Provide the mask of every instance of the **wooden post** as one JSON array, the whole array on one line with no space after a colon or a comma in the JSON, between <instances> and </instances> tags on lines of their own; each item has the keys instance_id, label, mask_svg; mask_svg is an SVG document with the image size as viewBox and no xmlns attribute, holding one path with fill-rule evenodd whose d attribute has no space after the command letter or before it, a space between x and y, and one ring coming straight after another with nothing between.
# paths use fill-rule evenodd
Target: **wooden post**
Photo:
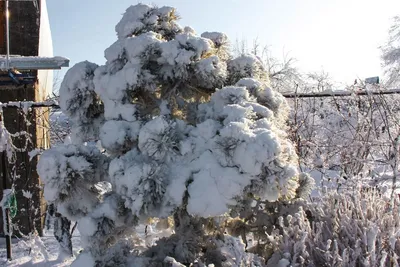
<instances>
[{"instance_id":1,"label":"wooden post","mask_svg":"<svg viewBox=\"0 0 400 267\"><path fill-rule=\"evenodd\" d=\"M31 137L27 148L26 145L26 138L22 136L13 138L14 145L19 148L26 148L26 151L16 151L12 163L7 162L8 178L10 178L10 169L17 178L14 182L15 194L18 205L18 212L13 220L18 227L18 231L14 231L14 235L26 235L36 230L41 236L43 227L45 210L41 181L36 171L37 159L36 157L30 161L28 151L37 148L47 148L48 144L48 134L44 126L47 125L48 117L48 113L45 108L38 108L40 109L30 110L26 115L18 109L4 109L3 114L3 120L7 130L11 133L15 133L23 131L27 132ZM41 1L37 1L39 8L31 1L10 1L9 9L10 11L9 32L10 36L10 55L33 56L39 56L40 9ZM35 83L27 85L19 85L13 84L0 86L0 102L5 103L11 101L30 101L35 102L44 100L44 95L40 87L40 80ZM5 9L5 1L0 0L0 54L5 55L7 53ZM32 194L31 198L24 197L23 190L28 191ZM3 222L2 215L0 212L0 231L3 232ZM29 72L36 77L38 71L33 70ZM0 158L0 166L3 162Z\"/></svg>"}]
</instances>

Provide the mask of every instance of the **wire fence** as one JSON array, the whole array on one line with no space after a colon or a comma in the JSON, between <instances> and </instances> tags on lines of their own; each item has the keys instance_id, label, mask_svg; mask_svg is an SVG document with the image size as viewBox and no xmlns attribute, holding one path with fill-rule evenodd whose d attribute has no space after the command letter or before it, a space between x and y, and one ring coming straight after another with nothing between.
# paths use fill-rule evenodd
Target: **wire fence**
<instances>
[{"instance_id":1,"label":"wire fence","mask_svg":"<svg viewBox=\"0 0 400 267\"><path fill-rule=\"evenodd\" d=\"M381 91L338 91L318 93L282 93L287 98L291 111L288 122L290 139L295 143L299 158L299 166L305 166L309 169L317 169L321 171L339 169L340 175L349 176L360 173L369 166L375 167L379 164L389 166L393 171L398 168L398 163L390 159L399 156L395 141L400 135L400 89ZM0 103L0 113L8 109L15 110L23 115L35 110L37 127L47 132L46 136L50 136L50 146L60 144L70 132L70 126L67 119L59 109L59 104L55 99L41 102L23 101ZM17 166L28 166L29 157L23 157L21 162L16 162ZM25 124L33 123L27 118Z\"/></svg>"}]
</instances>

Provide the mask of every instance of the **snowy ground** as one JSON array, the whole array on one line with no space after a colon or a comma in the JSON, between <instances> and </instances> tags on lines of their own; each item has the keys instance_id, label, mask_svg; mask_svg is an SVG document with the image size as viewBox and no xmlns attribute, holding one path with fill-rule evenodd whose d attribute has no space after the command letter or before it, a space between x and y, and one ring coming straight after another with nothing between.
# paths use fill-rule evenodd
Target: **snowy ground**
<instances>
[{"instance_id":1,"label":"snowy ground","mask_svg":"<svg viewBox=\"0 0 400 267\"><path fill-rule=\"evenodd\" d=\"M0 238L0 266L36 266L40 267L55 266L59 267L70 266L73 258L63 261L58 259L58 244L51 231L46 231L43 237L34 239L24 240L13 239L12 251L13 255L13 261L7 261L6 256L6 247L4 238ZM79 236L73 236L73 245L74 253L76 256L81 248Z\"/></svg>"},{"instance_id":2,"label":"snowy ground","mask_svg":"<svg viewBox=\"0 0 400 267\"><path fill-rule=\"evenodd\" d=\"M58 259L58 251L59 247L58 243L54 237L52 230L48 231L45 231L43 237L35 239L31 238L27 240L19 239L13 239L12 249L13 255L13 261L7 261L6 256L6 246L4 238L0 238L0 267L5 266L20 266L29 267L33 266L42 267L63 267L70 266L75 259L76 258L71 258L63 261L63 260ZM136 232L143 240L147 246L152 246L160 238L168 236L172 233L170 230L165 230L159 231L155 229L155 225L148 226L147 230L147 234L145 234L146 225L140 225L136 227ZM73 251L75 256L77 256L82 248L81 246L79 233L76 228L73 238Z\"/></svg>"}]
</instances>

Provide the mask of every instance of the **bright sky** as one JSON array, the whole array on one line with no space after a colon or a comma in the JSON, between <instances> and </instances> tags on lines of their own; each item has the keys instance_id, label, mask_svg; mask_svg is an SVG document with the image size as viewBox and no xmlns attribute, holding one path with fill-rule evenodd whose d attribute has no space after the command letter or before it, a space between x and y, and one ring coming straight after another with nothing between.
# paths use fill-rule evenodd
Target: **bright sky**
<instances>
[{"instance_id":1,"label":"bright sky","mask_svg":"<svg viewBox=\"0 0 400 267\"><path fill-rule=\"evenodd\" d=\"M167 5L175 7L182 18L179 23L183 26L190 26L200 33L207 31L218 31L226 33L233 43L237 39L247 39L249 44L256 38L264 45L269 45L273 55L280 57L286 53L298 60L297 66L304 71L317 71L323 69L338 81L350 83L358 77L363 79L370 76L382 75L379 46L385 42L393 16L400 15L400 0L229 0L151 0L141 2L161 6ZM140 1L134 0L47 0L55 55L71 58L71 66L80 61L87 60L100 64L104 63L104 50L116 40L115 27L127 7Z\"/></svg>"}]
</instances>

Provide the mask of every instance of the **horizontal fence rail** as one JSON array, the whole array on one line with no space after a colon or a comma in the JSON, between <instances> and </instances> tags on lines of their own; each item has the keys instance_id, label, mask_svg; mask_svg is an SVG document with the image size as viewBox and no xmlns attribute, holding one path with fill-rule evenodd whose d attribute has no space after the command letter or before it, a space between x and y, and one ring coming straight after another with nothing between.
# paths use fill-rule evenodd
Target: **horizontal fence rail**
<instances>
[{"instance_id":1,"label":"horizontal fence rail","mask_svg":"<svg viewBox=\"0 0 400 267\"><path fill-rule=\"evenodd\" d=\"M31 108L39 108L48 107L59 108L59 105L57 101L53 100L48 100L46 101L41 102L25 101L15 101L11 102L3 103L0 102L0 110L4 108L14 108L23 109L27 110Z\"/></svg>"},{"instance_id":2,"label":"horizontal fence rail","mask_svg":"<svg viewBox=\"0 0 400 267\"><path fill-rule=\"evenodd\" d=\"M343 90L337 91L324 92L316 93L298 93L292 92L282 93L282 95L286 98L298 98L327 97L343 96L364 95L383 95L396 94L400 93L400 89L389 89L387 90L367 90L351 91L347 91Z\"/></svg>"},{"instance_id":3,"label":"horizontal fence rail","mask_svg":"<svg viewBox=\"0 0 400 267\"><path fill-rule=\"evenodd\" d=\"M386 90L379 90L381 91L373 90L375 91L370 90L350 91L337 91L314 93L305 93L285 92L281 94L286 98L310 98L331 97L350 96L357 95L361 96L372 95L381 95L400 94L400 89L390 89ZM0 102L0 110L4 108L12 108L25 109L27 110L31 108L41 108L45 107L60 108L58 102L54 100L49 100L41 102L25 101L19 101L3 103Z\"/></svg>"}]
</instances>

